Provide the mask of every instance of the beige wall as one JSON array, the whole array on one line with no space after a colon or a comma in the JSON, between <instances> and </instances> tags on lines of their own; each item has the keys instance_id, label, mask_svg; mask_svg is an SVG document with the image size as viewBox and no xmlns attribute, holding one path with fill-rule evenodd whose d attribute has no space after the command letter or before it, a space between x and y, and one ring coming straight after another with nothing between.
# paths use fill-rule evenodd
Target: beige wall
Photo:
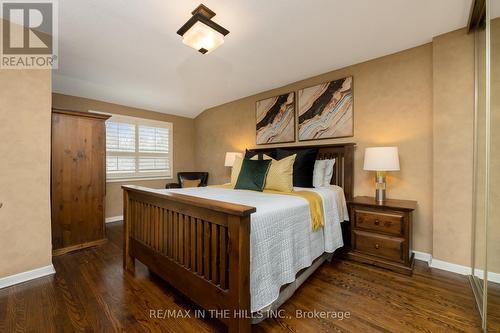
<instances>
[{"instance_id":1,"label":"beige wall","mask_svg":"<svg viewBox=\"0 0 500 333\"><path fill-rule=\"evenodd\" d=\"M373 195L373 174L361 170L364 147L379 145L396 145L400 148L401 170L388 176L389 197L418 200L419 204L415 217L414 250L432 253L434 258L470 266L471 224L473 64L473 40L463 29L434 38L433 43L310 78L206 110L195 119L174 116L88 99L57 94L52 95L52 106L81 110L93 110L174 122L174 176L178 171L205 170L210 172L210 184L228 181L229 171L223 164L225 151L242 151L255 146L255 101L349 75L354 75L354 112L355 134L353 138L334 140L322 140L321 143L356 142L355 165L355 195ZM51 77L49 71L31 70L0 71L0 154L4 155L0 177L0 202L4 203L0 211L0 277L47 265L51 263L50 216L50 135ZM107 217L122 215L121 183L107 183ZM148 187L163 187L166 181L133 182Z\"/></svg>"},{"instance_id":2,"label":"beige wall","mask_svg":"<svg viewBox=\"0 0 500 333\"><path fill-rule=\"evenodd\" d=\"M364 147L380 145L396 145L400 148L401 170L388 176L389 197L418 200L419 204L415 217L414 238L414 250L432 253L433 258L470 266L471 221L473 68L473 40L463 29L435 38L432 43L321 75L206 110L194 120L151 112L108 103L57 94L52 95L54 106L86 110L95 110L174 122L174 172L193 169L210 171L210 184L226 182L229 178L229 169L223 166L225 151L242 151L246 148L255 147L255 101L349 75L354 75L354 113L355 137L336 140L322 140L321 143L338 142L356 142L355 165L355 195L373 195L373 174L361 170ZM107 197L107 217L121 215L121 183L109 183ZM150 187L163 187L164 181L135 182ZM459 250L453 246L458 238L462 245Z\"/></svg>"},{"instance_id":3,"label":"beige wall","mask_svg":"<svg viewBox=\"0 0 500 333\"><path fill-rule=\"evenodd\" d=\"M355 158L355 195L373 195L373 175L362 170L364 147L380 145L397 145L400 151L401 171L388 175L388 197L417 200L419 204L415 216L414 239L414 250L433 254L433 258L467 266L471 266L472 176L474 78L474 41L472 35L467 35L464 28L435 38L432 43L321 75L206 110L195 119L196 147L195 146L197 169L210 171L210 183L227 182L230 170L223 167L224 152L229 151L242 151L246 148L255 147L255 101L350 75L354 76L354 118L355 134L353 138L320 141L320 143L353 141L357 143Z\"/></svg>"},{"instance_id":4,"label":"beige wall","mask_svg":"<svg viewBox=\"0 0 500 333\"><path fill-rule=\"evenodd\" d=\"M433 162L434 178L433 190L434 196L434 206L433 219L434 223L433 244L433 258L467 266L471 266L472 195L473 155L474 66L474 37L463 29L433 38L433 82L434 90L433 107L434 119L433 128L434 142L433 146L434 154Z\"/></svg>"},{"instance_id":5,"label":"beige wall","mask_svg":"<svg viewBox=\"0 0 500 333\"><path fill-rule=\"evenodd\" d=\"M51 72L47 70L0 70L0 202L4 204L0 211L0 278L49 265L51 264L50 179L50 141L51 119Z\"/></svg>"},{"instance_id":6,"label":"beige wall","mask_svg":"<svg viewBox=\"0 0 500 333\"><path fill-rule=\"evenodd\" d=\"M90 110L124 115L155 120L173 122L173 176L176 180L177 171L194 171L194 123L193 119L144 110L95 100L72 96L54 93L52 97L53 107L66 108L76 110L86 111ZM113 217L122 215L123 200L121 186L125 184L132 184L144 186L152 188L163 188L167 182L172 182L172 179L168 180L157 180L126 182L108 182L106 190L106 217Z\"/></svg>"},{"instance_id":7,"label":"beige wall","mask_svg":"<svg viewBox=\"0 0 500 333\"><path fill-rule=\"evenodd\" d=\"M354 76L354 137L335 140L321 140L320 143L349 142L357 142L355 155L355 195L374 195L374 174L362 170L364 147L381 145L395 145L400 148L401 172L390 173L388 179L388 197L417 200L419 204L415 217L414 246L416 250L431 253L432 249L432 210L433 206L432 149L432 44L427 44L422 46L311 78L206 110L195 119L196 146L195 147L197 169L210 171L210 184L227 182L229 178L229 170L223 166L225 151L242 151L246 148L255 147L255 101L350 75Z\"/></svg>"}]
</instances>

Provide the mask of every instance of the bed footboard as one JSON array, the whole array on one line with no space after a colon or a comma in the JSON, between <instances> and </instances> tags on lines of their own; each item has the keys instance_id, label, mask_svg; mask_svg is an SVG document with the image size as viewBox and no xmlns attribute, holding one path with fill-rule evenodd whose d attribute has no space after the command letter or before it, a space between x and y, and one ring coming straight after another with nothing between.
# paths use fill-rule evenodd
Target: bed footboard
<instances>
[{"instance_id":1,"label":"bed footboard","mask_svg":"<svg viewBox=\"0 0 500 333\"><path fill-rule=\"evenodd\" d=\"M227 325L230 332L251 332L250 305L250 214L256 211L254 207L233 204L174 193L160 193L146 188L135 186L123 186L124 194L124 234L123 265L125 270L134 271L134 260L137 259L190 299L207 310L218 310L219 319Z\"/></svg>"}]
</instances>

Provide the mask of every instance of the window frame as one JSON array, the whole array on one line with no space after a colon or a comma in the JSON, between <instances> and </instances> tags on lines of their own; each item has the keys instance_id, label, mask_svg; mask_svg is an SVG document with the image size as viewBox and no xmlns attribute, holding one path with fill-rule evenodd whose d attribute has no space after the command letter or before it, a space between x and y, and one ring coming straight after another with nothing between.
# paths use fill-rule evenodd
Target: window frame
<instances>
[{"instance_id":1,"label":"window frame","mask_svg":"<svg viewBox=\"0 0 500 333\"><path fill-rule=\"evenodd\" d=\"M115 182L134 181L152 180L165 179L169 180L173 179L173 122L160 121L111 113L89 110L89 112L101 114L105 114L111 116L107 121L122 122L135 125L135 152L109 152L106 146L106 155L105 164L106 182L109 183ZM139 125L161 128L164 128L168 130L168 153L140 152L139 149ZM135 157L135 171L132 173L124 173L110 174L107 170L107 156L131 156ZM167 155L169 166L169 172L157 172L153 171L149 172L138 172L139 157L157 157ZM106 134L106 142L107 140L107 132Z\"/></svg>"}]
</instances>

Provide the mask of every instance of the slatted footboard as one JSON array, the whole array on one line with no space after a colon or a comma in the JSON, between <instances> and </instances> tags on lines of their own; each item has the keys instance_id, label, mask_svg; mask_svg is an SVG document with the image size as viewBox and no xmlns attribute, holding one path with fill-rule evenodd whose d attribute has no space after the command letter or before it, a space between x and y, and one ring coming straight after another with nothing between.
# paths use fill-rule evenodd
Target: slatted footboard
<instances>
[{"instance_id":1,"label":"slatted footboard","mask_svg":"<svg viewBox=\"0 0 500 333\"><path fill-rule=\"evenodd\" d=\"M230 332L250 332L250 233L250 215L256 208L173 193L158 193L146 188L135 186L123 186L124 194L124 269L133 272L136 258L190 299L207 310L227 310L228 317L218 318L227 325Z\"/></svg>"}]
</instances>

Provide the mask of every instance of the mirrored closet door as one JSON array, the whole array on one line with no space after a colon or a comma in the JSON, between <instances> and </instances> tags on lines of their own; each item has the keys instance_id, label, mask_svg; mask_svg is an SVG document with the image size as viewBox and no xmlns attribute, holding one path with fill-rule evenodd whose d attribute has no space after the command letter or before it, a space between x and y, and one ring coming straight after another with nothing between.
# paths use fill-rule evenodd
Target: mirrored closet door
<instances>
[{"instance_id":1,"label":"mirrored closet door","mask_svg":"<svg viewBox=\"0 0 500 333\"><path fill-rule=\"evenodd\" d=\"M476 74L475 72L476 90L475 120L474 165L474 199L473 206L474 230L472 254L473 264L472 285L482 319L484 330L488 332L500 332L500 0L482 0L484 10L482 23L478 25L475 35Z\"/></svg>"},{"instance_id":2,"label":"mirrored closet door","mask_svg":"<svg viewBox=\"0 0 500 333\"><path fill-rule=\"evenodd\" d=\"M500 0L490 0L489 20L490 46L490 62L489 66L490 80L490 106L489 115L490 129L489 134L490 138L489 159L489 211L488 215L486 239L487 243L487 270L486 277L488 281L486 291L486 313L487 311L486 321L488 332L500 332Z\"/></svg>"}]
</instances>

